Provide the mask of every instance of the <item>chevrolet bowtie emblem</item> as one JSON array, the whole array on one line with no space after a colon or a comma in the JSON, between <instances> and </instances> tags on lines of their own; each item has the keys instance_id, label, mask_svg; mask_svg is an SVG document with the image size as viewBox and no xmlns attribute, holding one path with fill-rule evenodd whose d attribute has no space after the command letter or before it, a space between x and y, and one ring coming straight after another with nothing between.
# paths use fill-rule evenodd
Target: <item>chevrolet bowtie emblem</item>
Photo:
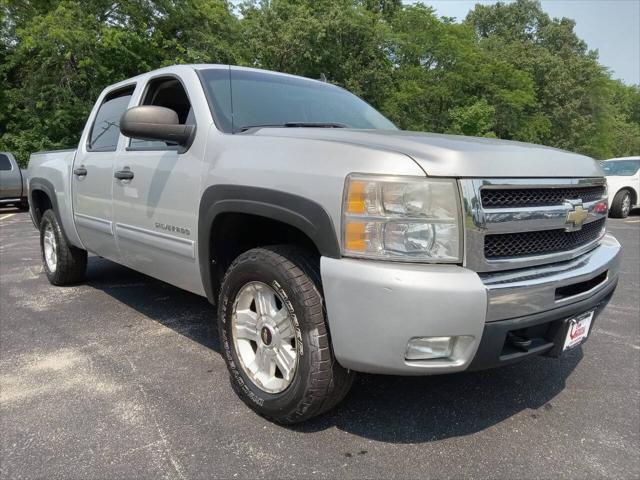
<instances>
[{"instance_id":1,"label":"chevrolet bowtie emblem","mask_svg":"<svg viewBox=\"0 0 640 480\"><path fill-rule=\"evenodd\" d=\"M573 210L568 212L566 219L566 224L572 224L577 229L581 229L583 222L587 219L588 215L588 211L584 209L582 205L572 205Z\"/></svg>"}]
</instances>

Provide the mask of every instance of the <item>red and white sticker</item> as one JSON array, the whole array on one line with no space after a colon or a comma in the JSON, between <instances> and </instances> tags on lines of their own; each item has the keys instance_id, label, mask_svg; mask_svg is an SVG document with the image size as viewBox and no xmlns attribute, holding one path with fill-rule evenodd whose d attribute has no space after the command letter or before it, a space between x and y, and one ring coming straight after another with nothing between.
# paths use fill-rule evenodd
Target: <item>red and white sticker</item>
<instances>
[{"instance_id":1,"label":"red and white sticker","mask_svg":"<svg viewBox=\"0 0 640 480\"><path fill-rule=\"evenodd\" d=\"M575 317L569 320L569 327L565 341L563 351L574 347L578 345L588 336L592 320L594 315L594 311L590 311Z\"/></svg>"}]
</instances>

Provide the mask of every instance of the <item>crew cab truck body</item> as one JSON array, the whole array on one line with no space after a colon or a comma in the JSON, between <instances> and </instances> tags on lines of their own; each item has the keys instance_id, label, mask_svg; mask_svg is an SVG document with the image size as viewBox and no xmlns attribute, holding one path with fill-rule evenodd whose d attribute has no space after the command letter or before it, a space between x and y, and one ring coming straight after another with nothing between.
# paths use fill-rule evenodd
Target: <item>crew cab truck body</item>
<instances>
[{"instance_id":1,"label":"crew cab truck body","mask_svg":"<svg viewBox=\"0 0 640 480\"><path fill-rule=\"evenodd\" d=\"M593 159L555 149L515 142L400 131L370 106L336 86L288 75L230 66L199 65L168 67L105 88L90 115L77 150L32 155L29 165L31 214L40 231L45 271L55 285L82 280L89 251L205 297L217 305L220 340L234 389L247 404L264 416L285 423L298 422L332 408L348 391L355 371L404 375L429 375L500 366L537 354L556 356L582 342L617 285L620 244L605 231L608 199L602 169Z\"/></svg>"},{"instance_id":2,"label":"crew cab truck body","mask_svg":"<svg viewBox=\"0 0 640 480\"><path fill-rule=\"evenodd\" d=\"M0 152L0 206L7 205L13 205L22 208L28 208L27 197L27 193L26 172L20 168L14 156L8 152Z\"/></svg>"}]
</instances>

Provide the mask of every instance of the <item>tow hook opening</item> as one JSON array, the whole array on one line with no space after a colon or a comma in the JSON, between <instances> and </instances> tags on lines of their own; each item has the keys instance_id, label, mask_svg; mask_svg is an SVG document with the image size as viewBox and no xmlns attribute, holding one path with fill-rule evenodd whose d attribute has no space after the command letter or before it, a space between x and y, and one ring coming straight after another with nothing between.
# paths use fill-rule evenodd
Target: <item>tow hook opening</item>
<instances>
[{"instance_id":1,"label":"tow hook opening","mask_svg":"<svg viewBox=\"0 0 640 480\"><path fill-rule=\"evenodd\" d=\"M514 347L518 349L526 352L531 346L533 342L532 339L527 337L518 335L513 332L508 332L507 337L507 342L514 346Z\"/></svg>"}]
</instances>

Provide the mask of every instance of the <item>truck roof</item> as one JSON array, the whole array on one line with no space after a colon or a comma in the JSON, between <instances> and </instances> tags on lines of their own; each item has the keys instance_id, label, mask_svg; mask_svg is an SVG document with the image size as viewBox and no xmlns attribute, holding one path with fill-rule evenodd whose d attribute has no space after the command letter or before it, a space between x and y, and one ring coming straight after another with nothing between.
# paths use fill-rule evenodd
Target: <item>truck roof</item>
<instances>
[{"instance_id":1,"label":"truck roof","mask_svg":"<svg viewBox=\"0 0 640 480\"><path fill-rule=\"evenodd\" d=\"M129 84L133 81L143 81L150 77L160 74L177 74L186 70L227 69L260 72L278 76L289 77L307 80L311 82L326 83L306 77L284 73L261 69L225 64L181 64L164 67L146 72L110 85L106 87L110 89L121 85L124 86Z\"/></svg>"}]
</instances>

